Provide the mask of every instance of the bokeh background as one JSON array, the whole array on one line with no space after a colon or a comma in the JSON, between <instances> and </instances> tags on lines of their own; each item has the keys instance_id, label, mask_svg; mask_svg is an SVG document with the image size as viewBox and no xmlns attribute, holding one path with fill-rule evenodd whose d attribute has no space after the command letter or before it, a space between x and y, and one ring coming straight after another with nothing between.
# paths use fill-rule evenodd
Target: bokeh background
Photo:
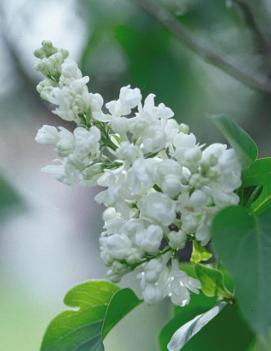
<instances>
[{"instance_id":1,"label":"bokeh background","mask_svg":"<svg viewBox=\"0 0 271 351\"><path fill-rule=\"evenodd\" d=\"M269 155L271 150L271 96L253 90L203 60L184 47L177 39L131 0L0 0L0 166L0 351L38 351L46 325L54 315L63 309L62 297L70 287L85 280L105 277L105 270L99 255L98 238L102 228L101 209L93 200L98 190L76 186L68 187L41 173L40 168L50 162L55 153L48 147L42 147L33 142L36 131L43 124L63 125L62 121L50 113L50 107L40 100L35 90L39 77L34 68L35 60L32 53L43 39L52 40L56 46L69 49L73 58L79 62L83 73L90 76L90 89L103 95L106 100L116 98L121 86L129 84L140 87L144 95L154 92L159 102L164 102L174 110L178 120L189 124L202 143L223 140L210 121L209 116L220 113L229 115L243 126L259 144L261 155ZM210 46L252 75L259 71L268 78L271 72L270 49L262 50L260 38L247 20L244 10L235 1L215 0L162 0L162 4L206 46ZM166 304L151 307L141 306L116 327L106 341L106 351L148 351L157 349L157 332L168 318L168 308ZM271 45L271 0L245 1L265 41Z\"/></svg>"}]
</instances>

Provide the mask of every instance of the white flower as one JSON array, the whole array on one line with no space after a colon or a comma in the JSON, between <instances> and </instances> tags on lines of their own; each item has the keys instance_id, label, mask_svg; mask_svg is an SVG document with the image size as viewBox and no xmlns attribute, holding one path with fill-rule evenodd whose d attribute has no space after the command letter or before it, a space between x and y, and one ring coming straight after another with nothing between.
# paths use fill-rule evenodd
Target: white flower
<instances>
[{"instance_id":1,"label":"white flower","mask_svg":"<svg viewBox=\"0 0 271 351\"><path fill-rule=\"evenodd\" d=\"M184 306L188 304L190 300L190 295L189 290L194 293L198 293L201 287L200 282L196 279L190 277L184 272L180 270L178 266L178 263L175 259L172 263L172 268L169 274L168 284L167 287L168 291L168 295L173 303L180 306Z\"/></svg>"},{"instance_id":2,"label":"white flower","mask_svg":"<svg viewBox=\"0 0 271 351\"><path fill-rule=\"evenodd\" d=\"M134 88L132 89L129 84L128 86L123 87L120 89L120 93L119 98L122 104L125 105L131 109L136 107L141 101L142 97L140 90L138 88Z\"/></svg>"},{"instance_id":3,"label":"white flower","mask_svg":"<svg viewBox=\"0 0 271 351\"><path fill-rule=\"evenodd\" d=\"M125 181L126 196L137 199L139 195L146 194L146 192L154 186L155 182L157 167L160 162L160 160L156 158L143 159L139 159L135 160L131 168L128 170L126 182Z\"/></svg>"},{"instance_id":4,"label":"white flower","mask_svg":"<svg viewBox=\"0 0 271 351\"><path fill-rule=\"evenodd\" d=\"M165 176L164 180L161 185L161 188L165 194L166 194L172 198L175 198L180 192L182 188L180 178L176 175L170 174L166 176Z\"/></svg>"},{"instance_id":5,"label":"white flower","mask_svg":"<svg viewBox=\"0 0 271 351\"><path fill-rule=\"evenodd\" d=\"M195 135L191 133L190 134L182 133L184 132L179 132L174 138L173 143L175 150L173 153L173 155L178 161L186 166L194 166L193 168L195 168L195 162L196 163L200 161L202 152L200 146L198 145L197 144Z\"/></svg>"},{"instance_id":6,"label":"white flower","mask_svg":"<svg viewBox=\"0 0 271 351\"><path fill-rule=\"evenodd\" d=\"M177 231L172 231L168 233L169 245L172 248L176 250L177 249L181 249L185 247L186 241L187 236L185 232L181 230Z\"/></svg>"},{"instance_id":7,"label":"white flower","mask_svg":"<svg viewBox=\"0 0 271 351\"><path fill-rule=\"evenodd\" d=\"M52 92L55 86L50 79L46 78L38 84L36 88L42 99L47 100L45 101L50 101L52 94Z\"/></svg>"},{"instance_id":8,"label":"white flower","mask_svg":"<svg viewBox=\"0 0 271 351\"><path fill-rule=\"evenodd\" d=\"M241 184L241 165L235 152L233 149L227 149L226 145L216 143L209 146L203 151L202 156L202 163L205 168L207 168L207 175L210 179L210 181L219 182L219 183L223 190L232 191L238 188Z\"/></svg>"},{"instance_id":9,"label":"white flower","mask_svg":"<svg viewBox=\"0 0 271 351\"><path fill-rule=\"evenodd\" d=\"M143 255L143 251L136 247L134 247L130 250L129 254L126 259L127 263L133 265L133 264L137 264L141 260Z\"/></svg>"},{"instance_id":10,"label":"white flower","mask_svg":"<svg viewBox=\"0 0 271 351\"><path fill-rule=\"evenodd\" d=\"M194 210L187 208L189 209L184 209L182 212L182 230L187 233L190 234L191 234L195 232L200 221L201 217L198 212L192 211Z\"/></svg>"},{"instance_id":11,"label":"white flower","mask_svg":"<svg viewBox=\"0 0 271 351\"><path fill-rule=\"evenodd\" d=\"M165 256L158 259L153 259L144 265L144 271L137 276L140 280L140 285L142 290L142 294L145 302L151 304L161 301L164 297L169 296L173 303L180 306L184 306L190 302L190 291L194 293L198 293L201 286L198 280L190 277L184 272L179 269L177 260L171 260L171 269L167 265L169 257L166 253Z\"/></svg>"},{"instance_id":12,"label":"white flower","mask_svg":"<svg viewBox=\"0 0 271 351\"><path fill-rule=\"evenodd\" d=\"M212 191L212 196L216 205L220 208L231 205L237 205L239 202L239 197L237 194L230 192L221 191L221 188L213 188Z\"/></svg>"},{"instance_id":13,"label":"white flower","mask_svg":"<svg viewBox=\"0 0 271 351\"><path fill-rule=\"evenodd\" d=\"M154 283L158 280L161 273L164 269L164 265L162 260L160 259L153 259L151 260L145 264L144 269L144 282L153 283Z\"/></svg>"},{"instance_id":14,"label":"white flower","mask_svg":"<svg viewBox=\"0 0 271 351\"><path fill-rule=\"evenodd\" d=\"M67 173L64 165L60 164L61 165L48 165L42 168L42 171L51 175L61 182L68 185L72 185L75 182L76 178L72 173L68 174Z\"/></svg>"},{"instance_id":15,"label":"white flower","mask_svg":"<svg viewBox=\"0 0 271 351\"><path fill-rule=\"evenodd\" d=\"M130 269L128 265L121 263L117 261L114 261L110 267L107 273L108 278L112 281L116 283L120 281L123 275L130 271Z\"/></svg>"},{"instance_id":16,"label":"white flower","mask_svg":"<svg viewBox=\"0 0 271 351\"><path fill-rule=\"evenodd\" d=\"M102 167L102 163L94 163L92 164L83 170L82 171L82 176L81 183L84 185L86 185L93 186L97 184L98 177L99 179L102 174L103 169Z\"/></svg>"},{"instance_id":17,"label":"white flower","mask_svg":"<svg viewBox=\"0 0 271 351\"><path fill-rule=\"evenodd\" d=\"M138 275L138 277L140 280L140 284L144 301L148 304L153 304L158 302L165 298L167 294L167 289L166 289L168 281L168 277L169 271L166 265L169 256L165 255L164 257L158 259L154 259L145 264L143 272Z\"/></svg>"},{"instance_id":18,"label":"white flower","mask_svg":"<svg viewBox=\"0 0 271 351\"><path fill-rule=\"evenodd\" d=\"M92 155L96 156L98 154L99 150L99 142L101 138L101 133L99 129L97 127L93 126L88 130L82 127L78 127L74 130L75 146L75 150L78 155L78 157L84 157L91 154Z\"/></svg>"},{"instance_id":19,"label":"white flower","mask_svg":"<svg viewBox=\"0 0 271 351\"><path fill-rule=\"evenodd\" d=\"M175 136L173 143L176 148L177 153L181 152L194 147L196 144L196 139L195 135L191 133L189 134L181 132L179 132L178 135Z\"/></svg>"},{"instance_id":20,"label":"white flower","mask_svg":"<svg viewBox=\"0 0 271 351\"><path fill-rule=\"evenodd\" d=\"M51 42L42 42L42 48L36 51L35 54L40 60L40 61L36 68L45 76L45 80L39 84L37 88L42 98L58 106L53 112L63 119L69 121L75 121L80 124L81 115L90 114L90 102L87 84L90 78L86 77L82 77L82 74L77 65L72 61L67 59L69 54L66 50L58 49L54 48Z\"/></svg>"},{"instance_id":21,"label":"white flower","mask_svg":"<svg viewBox=\"0 0 271 351\"><path fill-rule=\"evenodd\" d=\"M58 79L61 73L61 67L64 62L67 58L69 54L67 50L59 49L54 48L50 42L42 42L43 46L40 50L36 50L35 53L36 57L40 58L40 62L37 64L36 69L42 73L42 74L50 79L54 82Z\"/></svg>"},{"instance_id":22,"label":"white flower","mask_svg":"<svg viewBox=\"0 0 271 351\"><path fill-rule=\"evenodd\" d=\"M141 100L141 94L139 89L138 88L132 89L131 90L130 85L129 85L125 87L122 87L120 91L119 100L114 100L107 103L106 106L113 118L116 117L125 116L130 114L132 109L133 108L137 106Z\"/></svg>"},{"instance_id":23,"label":"white flower","mask_svg":"<svg viewBox=\"0 0 271 351\"><path fill-rule=\"evenodd\" d=\"M161 162L158 167L157 172L157 184L160 186L164 193L173 198L178 195L182 188L181 180L182 178L182 167L175 161L170 159L166 159Z\"/></svg>"},{"instance_id":24,"label":"white flower","mask_svg":"<svg viewBox=\"0 0 271 351\"><path fill-rule=\"evenodd\" d=\"M183 133L188 134L190 130L189 126L187 124L181 123L179 126L179 131Z\"/></svg>"},{"instance_id":25,"label":"white flower","mask_svg":"<svg viewBox=\"0 0 271 351\"><path fill-rule=\"evenodd\" d=\"M166 135L167 139L167 143L166 146L170 146L171 147L173 141L175 136L178 134L180 128L176 120L173 119L169 119L166 123L164 128Z\"/></svg>"},{"instance_id":26,"label":"white flower","mask_svg":"<svg viewBox=\"0 0 271 351\"><path fill-rule=\"evenodd\" d=\"M100 238L100 244L102 248L102 250L106 251L113 259L123 260L127 258L132 247L132 244L128 237L124 235L118 234L113 234L108 236L104 236Z\"/></svg>"},{"instance_id":27,"label":"white flower","mask_svg":"<svg viewBox=\"0 0 271 351\"><path fill-rule=\"evenodd\" d=\"M53 126L45 125L43 127L39 129L35 138L35 141L39 143L40 144L56 144L59 138L57 129Z\"/></svg>"},{"instance_id":28,"label":"white flower","mask_svg":"<svg viewBox=\"0 0 271 351\"><path fill-rule=\"evenodd\" d=\"M129 132L133 135L133 139L135 139L142 138L143 134L144 136L147 130L148 131L150 127L150 121L149 121L140 114L136 116L129 119L129 125L128 123Z\"/></svg>"},{"instance_id":29,"label":"white flower","mask_svg":"<svg viewBox=\"0 0 271 351\"><path fill-rule=\"evenodd\" d=\"M206 206L209 204L211 204L210 198L208 197L204 191L200 190L197 190L193 191L190 197L189 202L191 206L198 210L198 209Z\"/></svg>"},{"instance_id":30,"label":"white flower","mask_svg":"<svg viewBox=\"0 0 271 351\"><path fill-rule=\"evenodd\" d=\"M103 220L106 222L110 221L115 219L118 215L114 207L108 207L105 211L104 209L103 216Z\"/></svg>"},{"instance_id":31,"label":"white flower","mask_svg":"<svg viewBox=\"0 0 271 351\"><path fill-rule=\"evenodd\" d=\"M170 291L168 295L170 298L173 304L177 305L182 307L188 304L190 300L190 294L188 289L183 285L181 280L182 276L181 275L176 273L176 275L171 277L173 279L170 283L169 290Z\"/></svg>"},{"instance_id":32,"label":"white flower","mask_svg":"<svg viewBox=\"0 0 271 351\"><path fill-rule=\"evenodd\" d=\"M91 111L92 117L96 120L100 121L104 121L104 122L108 120L106 116L103 112L102 109L103 103L103 99L101 95L97 93L89 93L89 100Z\"/></svg>"},{"instance_id":33,"label":"white flower","mask_svg":"<svg viewBox=\"0 0 271 351\"><path fill-rule=\"evenodd\" d=\"M154 304L159 302L164 298L164 294L162 289L158 286L151 284L147 284L142 290L143 300L144 298L145 303L150 304Z\"/></svg>"},{"instance_id":34,"label":"white flower","mask_svg":"<svg viewBox=\"0 0 271 351\"><path fill-rule=\"evenodd\" d=\"M129 126L129 122L127 118L116 116L110 120L110 125L113 131L123 136L128 132Z\"/></svg>"},{"instance_id":35,"label":"white flower","mask_svg":"<svg viewBox=\"0 0 271 351\"><path fill-rule=\"evenodd\" d=\"M173 117L174 115L173 111L162 103L157 106L156 107L154 101L155 95L153 94L149 94L146 98L144 102L143 111L141 112L145 113L146 117L152 119L167 119Z\"/></svg>"},{"instance_id":36,"label":"white flower","mask_svg":"<svg viewBox=\"0 0 271 351\"><path fill-rule=\"evenodd\" d=\"M121 231L123 225L125 224L125 220L122 217L120 213L116 212L115 208L111 207L104 211L103 217L105 222L104 227L106 229L106 233L109 234L119 233L123 233L122 229Z\"/></svg>"},{"instance_id":37,"label":"white flower","mask_svg":"<svg viewBox=\"0 0 271 351\"><path fill-rule=\"evenodd\" d=\"M143 145L143 149L145 153L154 153L159 151L164 148L166 141L166 136L164 128L156 128L153 126L154 127L151 131L150 129L149 132L145 131L144 136Z\"/></svg>"},{"instance_id":38,"label":"white flower","mask_svg":"<svg viewBox=\"0 0 271 351\"><path fill-rule=\"evenodd\" d=\"M128 164L132 164L137 158L142 158L143 156L141 151L139 147L127 141L123 141L125 142L122 142L116 152L116 156L121 160L123 160L127 162Z\"/></svg>"},{"instance_id":39,"label":"white flower","mask_svg":"<svg viewBox=\"0 0 271 351\"><path fill-rule=\"evenodd\" d=\"M159 165L157 170L158 174L162 179L166 176L170 174L178 176L180 179L182 175L182 168L179 164L179 163L174 160L170 159L164 159Z\"/></svg>"},{"instance_id":40,"label":"white flower","mask_svg":"<svg viewBox=\"0 0 271 351\"><path fill-rule=\"evenodd\" d=\"M83 115L89 113L90 106L88 90L86 86L89 80L88 76L82 78L69 82L71 83L60 88L53 88L49 102L50 102L58 106L56 108L53 112L63 119L67 121L75 121L80 124L80 115Z\"/></svg>"},{"instance_id":41,"label":"white flower","mask_svg":"<svg viewBox=\"0 0 271 351\"><path fill-rule=\"evenodd\" d=\"M62 64L61 68L60 85L65 86L63 85L67 85L75 80L82 78L82 74L76 63L71 60L67 60Z\"/></svg>"},{"instance_id":42,"label":"white flower","mask_svg":"<svg viewBox=\"0 0 271 351\"><path fill-rule=\"evenodd\" d=\"M116 201L118 201L121 197L121 192L123 189L123 184L126 179L126 173L122 166L118 168L113 170L106 170L100 178L98 179L97 184L108 189L103 192L99 193L95 198L98 203L103 203L107 206L110 206L115 205L116 208Z\"/></svg>"},{"instance_id":43,"label":"white flower","mask_svg":"<svg viewBox=\"0 0 271 351\"><path fill-rule=\"evenodd\" d=\"M59 127L58 138L59 138L57 143L56 145L58 154L63 157L66 156L70 155L73 152L74 148L74 135L70 131L63 127Z\"/></svg>"},{"instance_id":44,"label":"white flower","mask_svg":"<svg viewBox=\"0 0 271 351\"><path fill-rule=\"evenodd\" d=\"M173 222L176 216L176 205L174 201L164 194L157 192L151 192L144 197L139 201L139 205L140 213L141 217L146 218L162 225L167 226Z\"/></svg>"},{"instance_id":45,"label":"white flower","mask_svg":"<svg viewBox=\"0 0 271 351\"><path fill-rule=\"evenodd\" d=\"M156 253L159 249L163 236L163 232L161 227L156 225L149 225L147 229L137 232L135 240L136 240L136 244L144 251L148 253Z\"/></svg>"},{"instance_id":46,"label":"white flower","mask_svg":"<svg viewBox=\"0 0 271 351\"><path fill-rule=\"evenodd\" d=\"M43 170L62 182L70 185L76 182L85 185L98 185L105 188L95 197L96 201L107 207L103 215L104 225L100 240L101 256L108 268L108 277L113 281L118 282L123 275L136 268L139 272L140 286L144 300L148 303L158 302L168 296L175 305L184 306L190 301L190 292L197 293L200 288L200 282L180 270L175 252L184 248L189 234L193 235L202 245L206 245L211 238L210 231L212 221L217 212L228 205L238 204L239 199L235 191L241 185L241 166L235 151L222 144L215 144L205 147L199 144L194 134L190 133L189 127L174 120L172 110L163 104L155 104L155 95L149 94L143 103L140 89L127 86L120 89L119 98L106 104L107 112L103 111L104 100L100 94L89 92L87 85L90 78L83 76L77 64L68 59L68 51L56 49L50 42L45 42L35 55L40 59L38 69L45 77L37 88L43 98L55 105L55 113L63 119L78 124L72 132L63 127L43 126L36 135L36 141L42 144L54 144L58 157L56 164L47 166Z\"/></svg>"},{"instance_id":47,"label":"white flower","mask_svg":"<svg viewBox=\"0 0 271 351\"><path fill-rule=\"evenodd\" d=\"M203 216L203 218L200 222L196 230L196 231L195 235L197 240L200 241L203 246L207 244L209 242L210 238L210 227L211 223L210 219L208 224L206 217L204 218Z\"/></svg>"},{"instance_id":48,"label":"white flower","mask_svg":"<svg viewBox=\"0 0 271 351\"><path fill-rule=\"evenodd\" d=\"M65 178L65 173L64 166L62 165L49 165L42 168L42 171L46 173L52 174L54 177L62 182Z\"/></svg>"}]
</instances>

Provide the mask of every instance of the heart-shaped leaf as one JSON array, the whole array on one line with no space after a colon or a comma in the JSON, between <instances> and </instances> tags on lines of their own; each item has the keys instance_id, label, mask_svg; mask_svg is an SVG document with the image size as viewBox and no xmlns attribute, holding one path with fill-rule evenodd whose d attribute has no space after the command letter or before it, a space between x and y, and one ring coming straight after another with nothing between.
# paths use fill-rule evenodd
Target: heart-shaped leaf
<instances>
[{"instance_id":1,"label":"heart-shaped leaf","mask_svg":"<svg viewBox=\"0 0 271 351\"><path fill-rule=\"evenodd\" d=\"M64 300L66 305L73 308L70 310L62 313L53 320L46 331L41 347L41 351L104 351L103 340L110 330L129 312L141 302L131 289L121 289L114 284L106 281L91 281L78 285L69 291Z\"/></svg>"},{"instance_id":2,"label":"heart-shaped leaf","mask_svg":"<svg viewBox=\"0 0 271 351\"><path fill-rule=\"evenodd\" d=\"M270 208L258 216L251 214L248 209L237 206L232 206L221 211L214 219L212 229L213 240L216 252L224 265L229 271L234 279L236 290L236 296L241 310L244 316L254 331L258 333L265 333L271 324L271 306L270 302L271 290L271 212Z\"/></svg>"}]
</instances>

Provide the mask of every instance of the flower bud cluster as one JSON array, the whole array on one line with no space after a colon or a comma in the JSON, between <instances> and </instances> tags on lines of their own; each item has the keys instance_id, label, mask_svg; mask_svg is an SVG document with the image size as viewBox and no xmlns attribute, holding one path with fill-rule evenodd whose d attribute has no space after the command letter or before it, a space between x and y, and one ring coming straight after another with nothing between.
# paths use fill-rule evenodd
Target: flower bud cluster
<instances>
[{"instance_id":1,"label":"flower bud cluster","mask_svg":"<svg viewBox=\"0 0 271 351\"><path fill-rule=\"evenodd\" d=\"M117 282L127 273L135 269L139 270L138 277L144 300L149 303L158 302L168 295L174 304L182 306L189 302L190 292L198 292L200 285L198 281L179 269L177 259L179 250L184 248L188 240L196 240L204 246L210 239L210 224L215 214L226 206L238 203L239 199L235 192L241 183L241 167L235 151L222 144L200 145L187 125L179 124L173 118L174 112L162 103L157 105L153 94L148 95L144 101L139 89L128 86L121 88L118 99L107 103L103 108L103 98L98 94L89 93L87 86L88 77L83 77L77 65L69 60L65 51L57 49L45 42L37 55L41 60L38 69L46 76L44 81L37 86L42 97L56 105L55 113L63 119L76 122L78 126L74 129L73 133L62 127L43 126L37 133L36 141L42 144L54 144L58 157L57 164L45 167L45 171L50 173L64 183L71 184L78 181L85 185L97 184L105 189L96 196L96 201L106 207L103 215L104 229L100 238L101 256L108 268L108 275L110 279Z\"/></svg>"}]
</instances>

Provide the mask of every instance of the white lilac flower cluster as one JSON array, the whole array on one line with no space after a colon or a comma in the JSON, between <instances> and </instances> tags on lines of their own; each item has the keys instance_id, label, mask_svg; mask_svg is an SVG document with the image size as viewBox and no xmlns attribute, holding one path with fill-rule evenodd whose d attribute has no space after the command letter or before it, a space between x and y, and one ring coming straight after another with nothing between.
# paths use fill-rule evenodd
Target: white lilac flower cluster
<instances>
[{"instance_id":1,"label":"white lilac flower cluster","mask_svg":"<svg viewBox=\"0 0 271 351\"><path fill-rule=\"evenodd\" d=\"M68 58L68 51L55 49L50 42L44 42L41 49L37 50L35 54L40 60L37 68L46 77L37 87L42 98L57 106L53 112L66 121L73 121L77 125L72 133L63 127L44 126L37 132L36 141L42 144L54 144L58 157L55 164L45 167L44 171L50 173L62 182L69 184L77 182L86 185L97 184L105 189L96 196L97 202L107 207L103 214L104 228L100 240L101 256L108 268L108 277L114 281L119 281L123 275L135 269L139 271L138 276L144 300L148 303L158 302L168 295L174 304L182 306L189 302L190 292L199 292L200 282L179 269L178 252L185 247L187 240L196 240L204 246L210 239L209 227L213 217L223 207L238 203L239 199L234 191L240 186L241 167L234 150L222 144L213 144L207 147L199 144L187 125L177 123L173 118L173 111L162 103L156 105L154 100L155 96L151 94L143 101L140 89L127 86L120 89L119 99L106 103L104 108L102 95L90 93L87 87L89 77L84 77L76 64Z\"/></svg>"}]
</instances>

